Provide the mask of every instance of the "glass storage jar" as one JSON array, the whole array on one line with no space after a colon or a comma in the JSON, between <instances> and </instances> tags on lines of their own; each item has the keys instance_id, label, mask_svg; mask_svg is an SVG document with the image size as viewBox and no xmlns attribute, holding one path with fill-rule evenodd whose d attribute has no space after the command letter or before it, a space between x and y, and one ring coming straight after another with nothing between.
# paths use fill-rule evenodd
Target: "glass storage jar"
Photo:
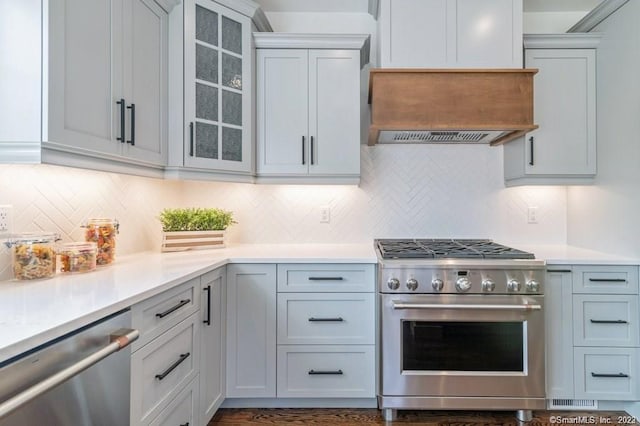
<instances>
[{"instance_id":1,"label":"glass storage jar","mask_svg":"<svg viewBox=\"0 0 640 426\"><path fill-rule=\"evenodd\" d=\"M60 271L64 273L71 273L86 272L95 270L97 261L97 244L93 242L74 242L58 245L58 253L60 256Z\"/></svg>"},{"instance_id":2,"label":"glass storage jar","mask_svg":"<svg viewBox=\"0 0 640 426\"><path fill-rule=\"evenodd\" d=\"M116 238L119 228L119 224L116 219L100 218L93 218L87 220L86 224L82 226L85 228L85 242L93 242L97 244L97 255L96 262L98 266L111 264L115 260Z\"/></svg>"},{"instance_id":3,"label":"glass storage jar","mask_svg":"<svg viewBox=\"0 0 640 426\"><path fill-rule=\"evenodd\" d=\"M22 233L13 235L6 240L6 245L11 248L12 254L12 266L14 278L20 280L28 280L49 278L55 275L56 271L56 258L55 243L60 239L58 234L54 233Z\"/></svg>"}]
</instances>

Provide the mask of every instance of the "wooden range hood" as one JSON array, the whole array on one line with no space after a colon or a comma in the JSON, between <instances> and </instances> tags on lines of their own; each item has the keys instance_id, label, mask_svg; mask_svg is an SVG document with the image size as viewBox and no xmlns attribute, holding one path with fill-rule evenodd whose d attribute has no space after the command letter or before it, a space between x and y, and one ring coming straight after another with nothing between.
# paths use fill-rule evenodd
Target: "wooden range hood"
<instances>
[{"instance_id":1,"label":"wooden range hood","mask_svg":"<svg viewBox=\"0 0 640 426\"><path fill-rule=\"evenodd\" d=\"M386 143L489 143L493 146L513 140L539 127L533 123L533 77L538 69L372 69L370 73L369 90L369 102L371 106L371 123L367 144Z\"/></svg>"}]
</instances>

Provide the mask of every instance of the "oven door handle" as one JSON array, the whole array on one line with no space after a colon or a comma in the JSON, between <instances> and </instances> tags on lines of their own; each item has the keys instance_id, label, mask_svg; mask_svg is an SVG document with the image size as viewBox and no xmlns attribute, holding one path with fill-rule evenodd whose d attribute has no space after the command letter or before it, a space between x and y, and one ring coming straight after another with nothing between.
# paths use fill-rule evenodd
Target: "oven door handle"
<instances>
[{"instance_id":1,"label":"oven door handle","mask_svg":"<svg viewBox=\"0 0 640 426\"><path fill-rule=\"evenodd\" d=\"M419 303L409 303L394 301L392 301L392 309L428 309L439 310L443 309L464 310L505 310L526 311L541 310L542 306L538 304L523 304L519 305L501 304L483 304L479 305L465 304L441 304Z\"/></svg>"}]
</instances>

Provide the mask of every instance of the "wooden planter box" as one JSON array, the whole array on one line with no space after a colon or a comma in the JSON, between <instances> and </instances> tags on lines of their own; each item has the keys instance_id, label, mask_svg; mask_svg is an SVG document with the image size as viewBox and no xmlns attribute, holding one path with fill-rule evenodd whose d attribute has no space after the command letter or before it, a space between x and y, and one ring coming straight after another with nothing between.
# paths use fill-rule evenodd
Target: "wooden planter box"
<instances>
[{"instance_id":1,"label":"wooden planter box","mask_svg":"<svg viewBox=\"0 0 640 426\"><path fill-rule=\"evenodd\" d=\"M164 252L177 251L181 251L193 249L225 248L224 239L226 231L178 231L166 232L162 231L162 246L161 250Z\"/></svg>"}]
</instances>

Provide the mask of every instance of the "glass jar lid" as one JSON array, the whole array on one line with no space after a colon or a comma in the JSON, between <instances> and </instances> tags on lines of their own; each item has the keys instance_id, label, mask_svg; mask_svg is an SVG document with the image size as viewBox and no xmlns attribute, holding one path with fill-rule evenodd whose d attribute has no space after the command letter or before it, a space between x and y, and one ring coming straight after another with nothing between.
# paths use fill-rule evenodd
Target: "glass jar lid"
<instances>
[{"instance_id":1,"label":"glass jar lid","mask_svg":"<svg viewBox=\"0 0 640 426\"><path fill-rule=\"evenodd\" d=\"M97 244L94 242L71 242L69 243L64 243L59 245L58 248L59 253L64 254L66 253L71 254L91 252L97 252Z\"/></svg>"},{"instance_id":2,"label":"glass jar lid","mask_svg":"<svg viewBox=\"0 0 640 426\"><path fill-rule=\"evenodd\" d=\"M89 218L86 222L82 227L107 226L113 226L117 233L119 229L119 223L117 219L107 218Z\"/></svg>"},{"instance_id":3,"label":"glass jar lid","mask_svg":"<svg viewBox=\"0 0 640 426\"><path fill-rule=\"evenodd\" d=\"M48 244L53 243L61 239L58 233L50 232L24 232L26 233L21 233L9 235L5 240L5 245L10 248L18 244Z\"/></svg>"}]
</instances>

